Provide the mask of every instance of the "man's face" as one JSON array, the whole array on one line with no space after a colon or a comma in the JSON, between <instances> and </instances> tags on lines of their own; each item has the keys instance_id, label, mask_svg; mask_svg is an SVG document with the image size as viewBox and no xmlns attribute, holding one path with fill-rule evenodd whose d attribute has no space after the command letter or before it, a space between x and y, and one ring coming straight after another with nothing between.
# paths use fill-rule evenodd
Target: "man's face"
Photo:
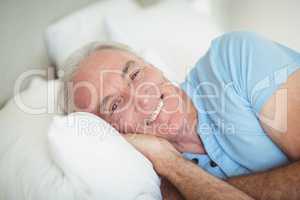
<instances>
[{"instance_id":1,"label":"man's face","mask_svg":"<svg viewBox=\"0 0 300 200\"><path fill-rule=\"evenodd\" d=\"M124 51L114 50L101 50L92 54L82 61L78 70L74 75L73 80L73 94L75 110L91 112L99 116L111 124L121 133L142 133L158 135L174 142L178 139L178 134L185 132L185 123L191 119L190 112L192 104L181 90L170 83L158 69L132 54Z\"/></svg>"}]
</instances>

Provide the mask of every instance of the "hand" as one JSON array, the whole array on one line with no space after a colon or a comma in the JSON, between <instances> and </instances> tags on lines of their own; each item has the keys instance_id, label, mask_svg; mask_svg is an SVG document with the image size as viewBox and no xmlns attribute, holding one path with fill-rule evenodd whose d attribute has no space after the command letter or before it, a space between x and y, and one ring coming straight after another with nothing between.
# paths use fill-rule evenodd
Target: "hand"
<instances>
[{"instance_id":1,"label":"hand","mask_svg":"<svg viewBox=\"0 0 300 200\"><path fill-rule=\"evenodd\" d=\"M180 157L180 153L166 140L152 135L138 134L127 134L123 136L125 137L125 139L131 144L146 157L151 161L157 173L162 174L165 169L166 171L166 166L169 162L170 161L176 159Z\"/></svg>"}]
</instances>

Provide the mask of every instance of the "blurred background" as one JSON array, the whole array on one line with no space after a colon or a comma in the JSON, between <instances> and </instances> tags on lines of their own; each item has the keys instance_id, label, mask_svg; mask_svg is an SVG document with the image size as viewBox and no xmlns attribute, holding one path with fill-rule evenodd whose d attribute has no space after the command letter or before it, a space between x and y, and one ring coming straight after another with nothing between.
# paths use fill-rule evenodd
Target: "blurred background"
<instances>
[{"instance_id":1,"label":"blurred background","mask_svg":"<svg viewBox=\"0 0 300 200\"><path fill-rule=\"evenodd\" d=\"M68 14L83 7L100 0L62 0L58 1L40 0L0 0L0 72L1 76L0 95L0 106L12 93L12 89L17 76L21 73L28 69L44 68L54 64L49 61L44 40L44 32L48 25ZM183 1L189 1L203 15L209 16L221 32L225 32L235 30L242 30L255 31L297 50L300 51L300 0L180 0ZM159 3L159 0L135 0L140 6L145 9Z\"/></svg>"}]
</instances>

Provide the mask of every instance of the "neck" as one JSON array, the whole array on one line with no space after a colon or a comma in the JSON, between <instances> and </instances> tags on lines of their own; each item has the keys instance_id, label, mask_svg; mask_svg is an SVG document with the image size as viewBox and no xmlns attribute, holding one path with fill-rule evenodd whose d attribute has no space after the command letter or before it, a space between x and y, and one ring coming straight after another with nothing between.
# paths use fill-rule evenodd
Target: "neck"
<instances>
[{"instance_id":1,"label":"neck","mask_svg":"<svg viewBox=\"0 0 300 200\"><path fill-rule=\"evenodd\" d=\"M174 145L180 152L186 152L198 154L204 154L206 153L202 142L197 132L197 128L198 118L197 112L194 106L192 106L193 108L191 113L187 116L186 125L183 132Z\"/></svg>"},{"instance_id":2,"label":"neck","mask_svg":"<svg viewBox=\"0 0 300 200\"><path fill-rule=\"evenodd\" d=\"M177 150L181 152L187 152L197 154L204 154L206 153L202 142L201 139L196 132L192 134L190 134L190 137L186 138L185 139L185 140L181 142L177 142L174 144Z\"/></svg>"}]
</instances>

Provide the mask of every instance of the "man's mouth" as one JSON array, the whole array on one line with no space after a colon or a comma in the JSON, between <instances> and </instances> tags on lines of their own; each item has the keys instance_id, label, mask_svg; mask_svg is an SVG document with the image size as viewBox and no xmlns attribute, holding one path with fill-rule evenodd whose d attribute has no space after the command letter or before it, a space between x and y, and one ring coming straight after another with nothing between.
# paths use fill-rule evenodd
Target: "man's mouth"
<instances>
[{"instance_id":1,"label":"man's mouth","mask_svg":"<svg viewBox=\"0 0 300 200\"><path fill-rule=\"evenodd\" d=\"M161 111L164 105L163 99L164 97L163 93L160 97L159 102L155 110L153 111L148 119L146 119L146 125L149 125L155 121L159 115L159 114Z\"/></svg>"}]
</instances>

